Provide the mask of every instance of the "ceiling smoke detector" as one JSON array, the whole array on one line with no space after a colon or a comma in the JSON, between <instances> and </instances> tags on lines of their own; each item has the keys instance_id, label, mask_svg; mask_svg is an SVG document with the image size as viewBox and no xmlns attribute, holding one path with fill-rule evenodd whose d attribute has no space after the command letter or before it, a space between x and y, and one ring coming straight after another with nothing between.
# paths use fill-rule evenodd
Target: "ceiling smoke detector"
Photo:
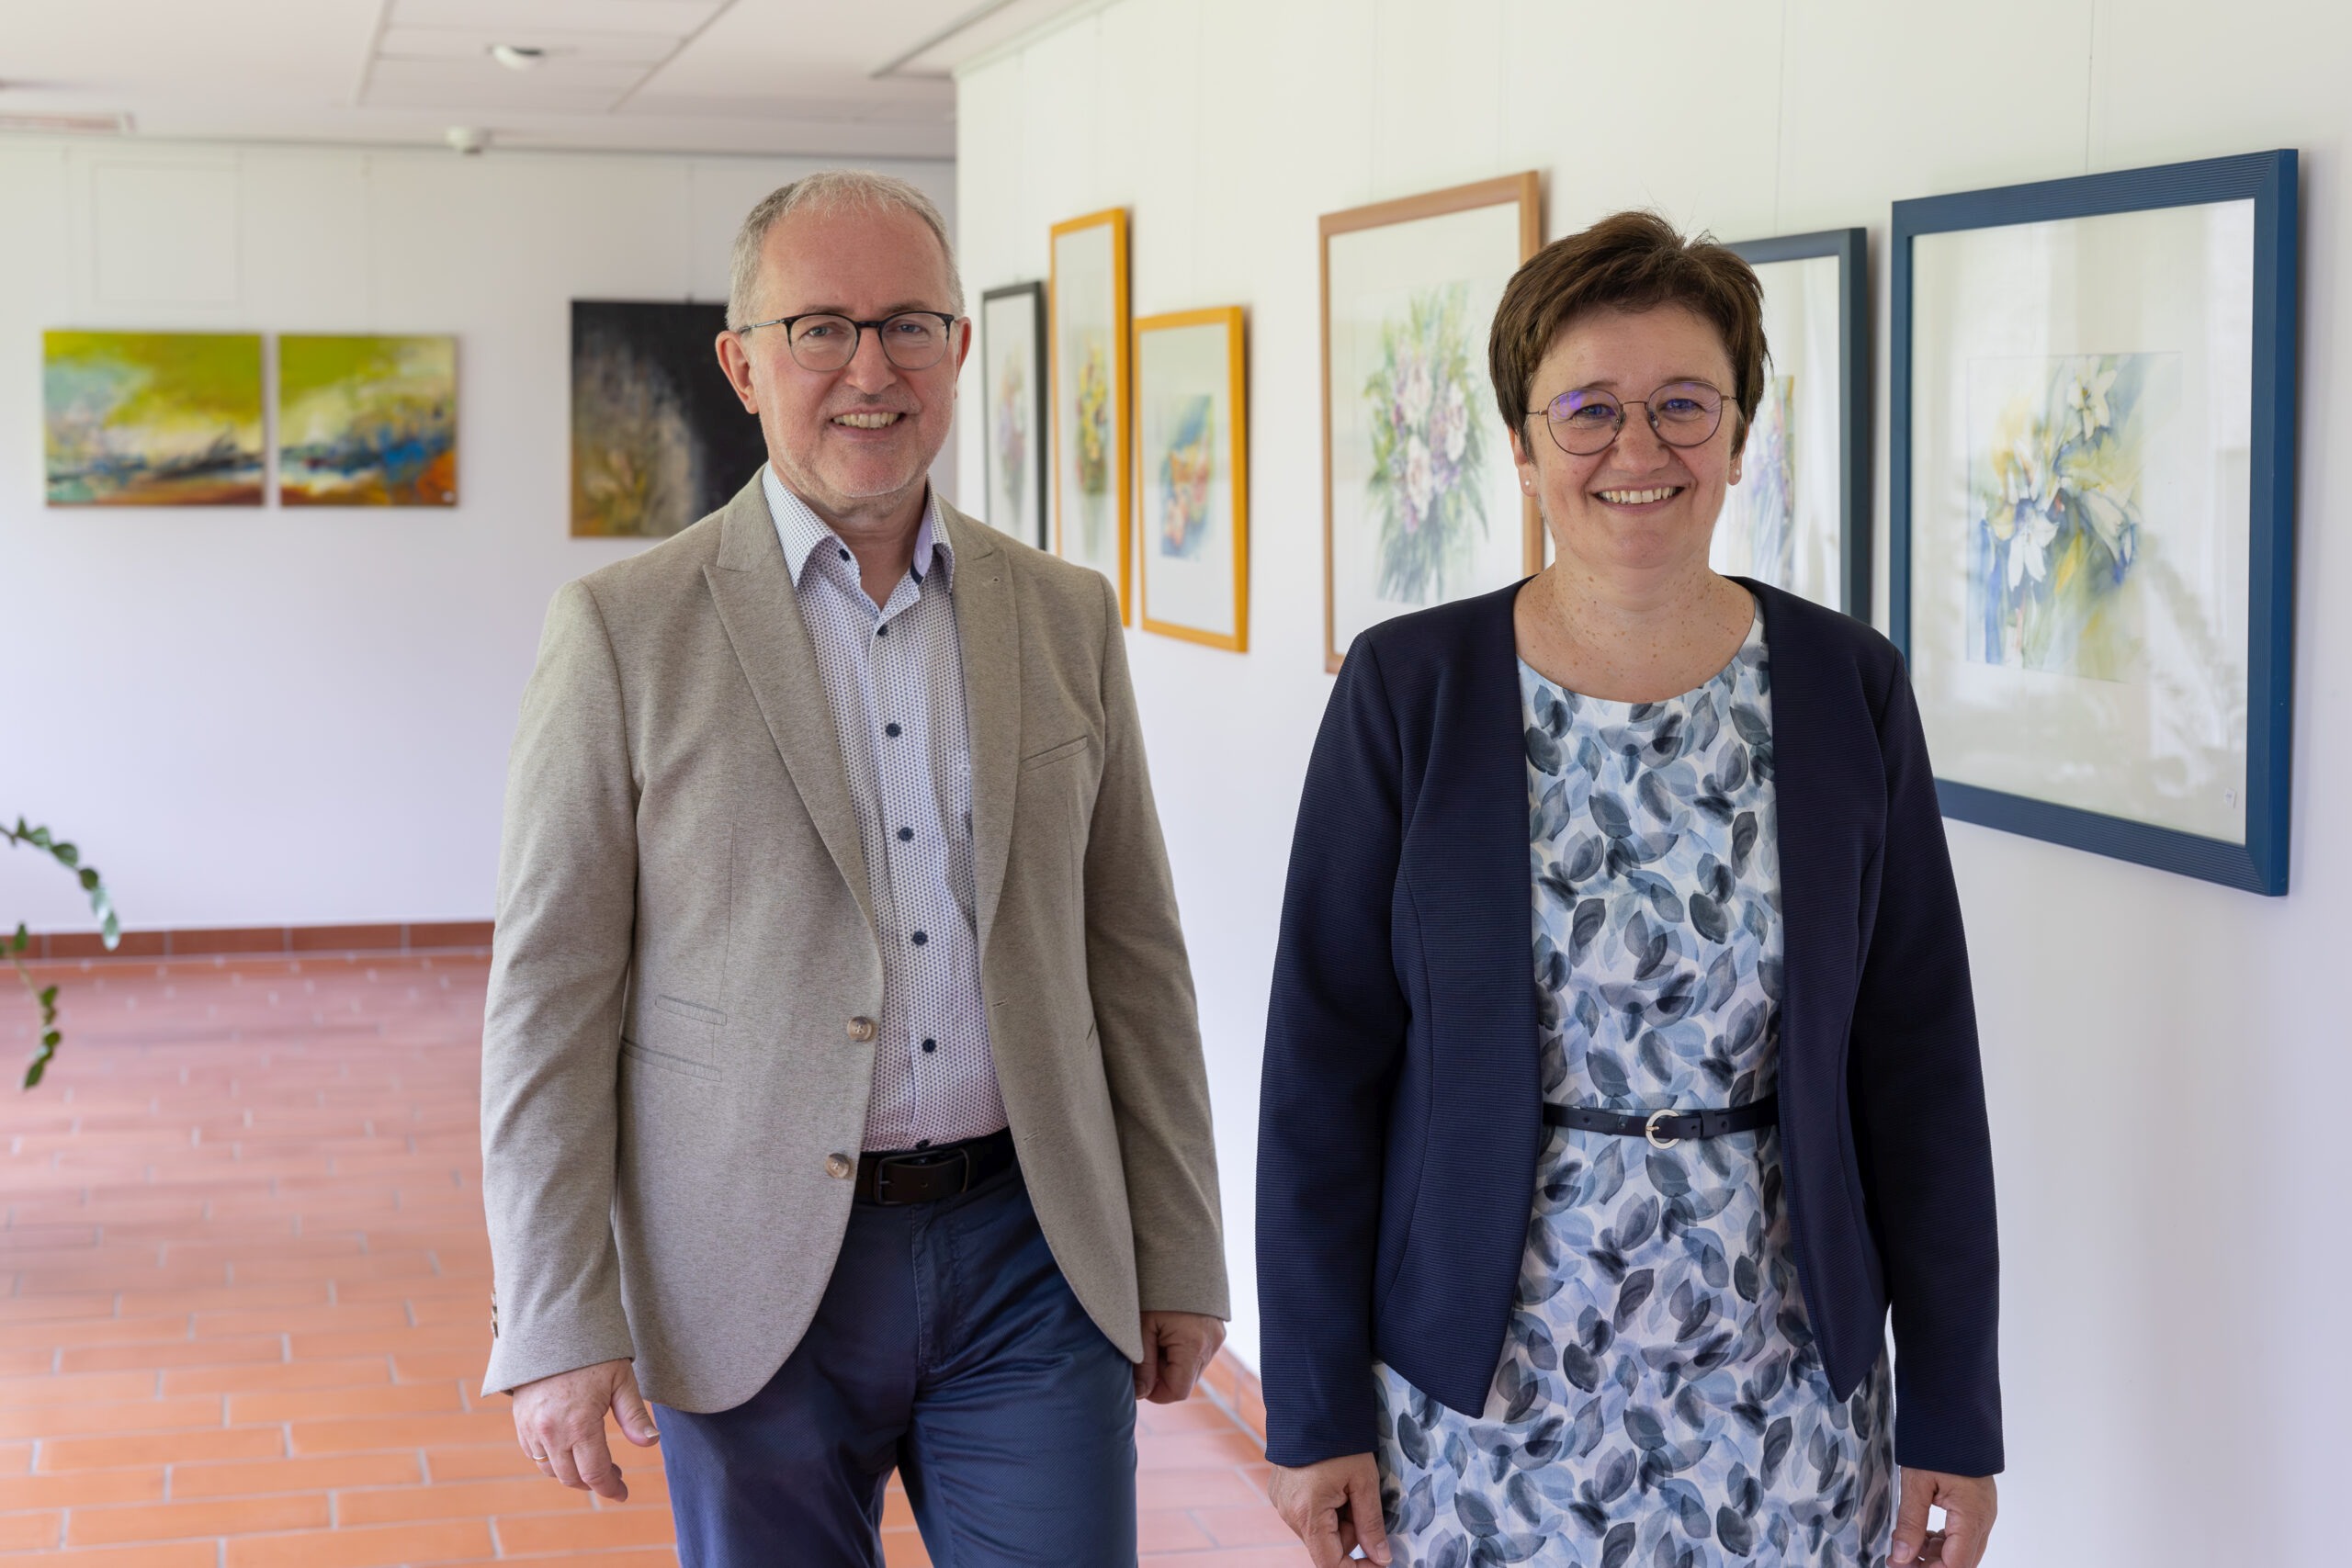
<instances>
[{"instance_id":1,"label":"ceiling smoke detector","mask_svg":"<svg viewBox=\"0 0 2352 1568\"><path fill-rule=\"evenodd\" d=\"M448 128L445 134L446 141L458 153L469 156L480 155L491 142L491 133L486 130L474 127L456 126Z\"/></svg>"},{"instance_id":2,"label":"ceiling smoke detector","mask_svg":"<svg viewBox=\"0 0 2352 1568\"><path fill-rule=\"evenodd\" d=\"M496 62L508 69L519 72L535 69L546 60L549 51L542 47L501 43L491 44L486 51Z\"/></svg>"}]
</instances>

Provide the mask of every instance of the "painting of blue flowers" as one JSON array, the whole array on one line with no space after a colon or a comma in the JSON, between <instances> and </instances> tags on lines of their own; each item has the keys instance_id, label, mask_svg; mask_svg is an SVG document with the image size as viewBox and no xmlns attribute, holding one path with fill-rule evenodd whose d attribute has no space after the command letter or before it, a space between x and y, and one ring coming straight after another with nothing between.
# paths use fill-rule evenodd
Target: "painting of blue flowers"
<instances>
[{"instance_id":1,"label":"painting of blue flowers","mask_svg":"<svg viewBox=\"0 0 2352 1568\"><path fill-rule=\"evenodd\" d=\"M2136 682L2143 675L2141 555L2150 501L2149 459L2152 444L2173 434L2161 427L2175 405L2177 367L2171 355L2136 353L2065 355L2043 360L1977 361L1970 371L1968 653L1976 661L2111 682Z\"/></svg>"}]
</instances>

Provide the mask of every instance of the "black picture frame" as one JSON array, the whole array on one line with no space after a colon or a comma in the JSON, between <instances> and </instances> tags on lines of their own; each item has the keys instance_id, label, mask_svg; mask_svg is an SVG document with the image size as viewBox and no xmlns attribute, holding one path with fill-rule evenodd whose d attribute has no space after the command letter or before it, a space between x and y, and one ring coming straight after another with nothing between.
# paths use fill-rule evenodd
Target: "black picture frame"
<instances>
[{"instance_id":1,"label":"black picture frame","mask_svg":"<svg viewBox=\"0 0 2352 1568\"><path fill-rule=\"evenodd\" d=\"M989 384L989 366L993 363L989 337L989 305L1001 300L1025 298L1030 303L1032 328L1026 335L1031 348L1034 453L1024 458L1024 467L1035 468L1028 478L1035 511L1034 529L1014 534L1040 548L1051 550L1050 386L1046 285L1034 279L986 290L981 297L980 322L981 330L982 491L984 520L1003 530L1003 525L988 513L994 510L997 493L998 438L993 389Z\"/></svg>"},{"instance_id":2,"label":"black picture frame","mask_svg":"<svg viewBox=\"0 0 2352 1568\"><path fill-rule=\"evenodd\" d=\"M2267 896L2287 893L2290 864L2298 322L2298 152L2273 151L1896 202L1893 207L1890 477L1890 630L1907 660L1913 654L1914 243L1922 235L2244 200L2253 202L2252 335L2245 678L2245 841L2241 843L1943 778L1936 781L1943 813L1949 817Z\"/></svg>"}]
</instances>

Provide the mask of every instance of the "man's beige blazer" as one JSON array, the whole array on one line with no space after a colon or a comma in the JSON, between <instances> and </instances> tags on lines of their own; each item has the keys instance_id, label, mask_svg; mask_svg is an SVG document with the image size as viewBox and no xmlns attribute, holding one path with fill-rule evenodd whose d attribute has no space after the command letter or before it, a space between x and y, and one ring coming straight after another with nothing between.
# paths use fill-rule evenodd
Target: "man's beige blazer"
<instances>
[{"instance_id":1,"label":"man's beige blazer","mask_svg":"<svg viewBox=\"0 0 2352 1568\"><path fill-rule=\"evenodd\" d=\"M758 479L724 508L664 544L565 586L552 604L512 753L483 1060L484 1197L495 1269L494 1342L483 1385L492 1392L595 1362L629 1357L647 1397L689 1412L725 1410L760 1391L800 1340L825 1289L848 1221L874 1070L884 975L844 765L811 644ZM944 508L969 722L978 946L993 1063L1043 1235L1078 1299L1114 1345L1140 1359L1139 1309L1228 1314L1209 1108L1193 992L1110 583Z\"/></svg>"}]
</instances>

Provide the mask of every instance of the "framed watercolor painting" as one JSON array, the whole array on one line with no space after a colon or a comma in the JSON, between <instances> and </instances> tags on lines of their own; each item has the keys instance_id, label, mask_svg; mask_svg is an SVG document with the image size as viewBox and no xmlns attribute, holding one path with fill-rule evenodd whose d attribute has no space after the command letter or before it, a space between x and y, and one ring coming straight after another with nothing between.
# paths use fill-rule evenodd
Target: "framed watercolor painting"
<instances>
[{"instance_id":1,"label":"framed watercolor painting","mask_svg":"<svg viewBox=\"0 0 2352 1568\"><path fill-rule=\"evenodd\" d=\"M1046 494L1050 475L1046 433L1048 418L1046 321L1044 284L1029 281L988 291L981 298L980 357L986 522L1004 532L1042 548L1050 547Z\"/></svg>"},{"instance_id":2,"label":"framed watercolor painting","mask_svg":"<svg viewBox=\"0 0 2352 1568\"><path fill-rule=\"evenodd\" d=\"M1133 621L1129 601L1132 424L1128 401L1130 389L1127 220L1124 209L1114 209L1056 224L1051 231L1049 333L1055 539L1056 553L1105 573L1117 588L1123 623Z\"/></svg>"},{"instance_id":3,"label":"framed watercolor painting","mask_svg":"<svg viewBox=\"0 0 2352 1568\"><path fill-rule=\"evenodd\" d=\"M1327 215L1320 219L1324 423L1326 669L1335 672L1357 633L1396 614L1496 589L1541 568L1542 530L1535 506L1521 491L1487 373L1487 331L1505 284L1541 243L1540 176L1526 173Z\"/></svg>"},{"instance_id":4,"label":"framed watercolor painting","mask_svg":"<svg viewBox=\"0 0 2352 1568\"><path fill-rule=\"evenodd\" d=\"M1141 624L1148 630L1237 652L1247 651L1249 555L1246 367L1243 310L1228 307L1151 316L1136 321L1135 346Z\"/></svg>"},{"instance_id":5,"label":"framed watercolor painting","mask_svg":"<svg viewBox=\"0 0 2352 1568\"><path fill-rule=\"evenodd\" d=\"M2284 894L2289 873L2298 154L2282 151L1896 203L1894 209L1891 631L1910 662L1946 815L2263 894Z\"/></svg>"},{"instance_id":6,"label":"framed watercolor painting","mask_svg":"<svg viewBox=\"0 0 2352 1568\"><path fill-rule=\"evenodd\" d=\"M725 327L725 306L716 303L577 300L571 302L571 536L668 537L720 507L758 474L769 457L757 416L745 411L718 362L714 343Z\"/></svg>"},{"instance_id":7,"label":"framed watercolor painting","mask_svg":"<svg viewBox=\"0 0 2352 1568\"><path fill-rule=\"evenodd\" d=\"M278 339L277 431L278 497L283 506L453 506L457 504L457 340L450 336L283 334Z\"/></svg>"},{"instance_id":8,"label":"framed watercolor painting","mask_svg":"<svg viewBox=\"0 0 2352 1568\"><path fill-rule=\"evenodd\" d=\"M264 500L263 344L259 334L52 331L43 333L45 498L50 506L260 506Z\"/></svg>"},{"instance_id":9,"label":"framed watercolor painting","mask_svg":"<svg viewBox=\"0 0 2352 1568\"><path fill-rule=\"evenodd\" d=\"M1870 517L1871 410L1866 231L1854 228L1740 243L1727 246L1750 263L1763 287L1764 326L1770 356L1762 397L1744 447L1742 482L1729 491L1713 538L1711 564L1718 572L1745 574L1861 619L1870 617L1871 591Z\"/></svg>"}]
</instances>

